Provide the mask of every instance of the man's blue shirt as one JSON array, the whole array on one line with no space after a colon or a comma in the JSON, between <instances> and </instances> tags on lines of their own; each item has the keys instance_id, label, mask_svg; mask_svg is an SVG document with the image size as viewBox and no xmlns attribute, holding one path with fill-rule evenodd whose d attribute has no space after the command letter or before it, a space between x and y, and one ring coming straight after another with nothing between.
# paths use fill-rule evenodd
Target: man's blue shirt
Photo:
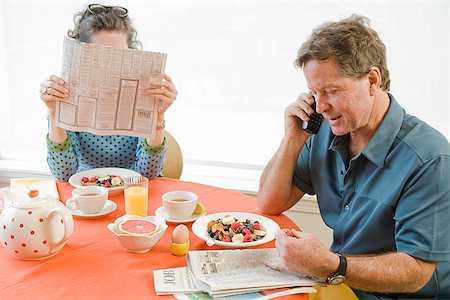
<instances>
[{"instance_id":1,"label":"man's blue shirt","mask_svg":"<svg viewBox=\"0 0 450 300\"><path fill-rule=\"evenodd\" d=\"M450 146L445 137L424 122L406 113L390 93L390 107L382 122L367 146L355 157L348 159L347 144L348 135L336 136L332 133L328 123L324 122L318 134L310 138L299 156L293 179L294 184L304 192L317 195L317 200L323 220L333 231L332 251L350 255L381 253L391 251L405 252L414 257L437 263L437 268L430 281L426 286L414 295L449 297L450 279L449 271L450 227L449 223L450 209Z\"/></svg>"}]
</instances>

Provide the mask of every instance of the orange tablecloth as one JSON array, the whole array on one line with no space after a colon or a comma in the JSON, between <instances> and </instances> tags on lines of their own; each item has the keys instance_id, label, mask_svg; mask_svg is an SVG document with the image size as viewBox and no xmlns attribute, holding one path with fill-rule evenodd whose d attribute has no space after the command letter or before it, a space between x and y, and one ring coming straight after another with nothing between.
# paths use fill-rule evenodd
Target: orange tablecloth
<instances>
[{"instance_id":1,"label":"orange tablecloth","mask_svg":"<svg viewBox=\"0 0 450 300\"><path fill-rule=\"evenodd\" d=\"M152 299L156 297L153 281L153 270L186 266L185 257L176 257L170 253L169 244L172 230L178 224L171 224L160 241L150 252L143 254L128 253L114 238L106 226L117 218L125 214L123 193L109 198L119 206L115 211L101 218L95 219L85 219L74 217L74 232L64 248L55 257L37 261L24 261L16 259L0 246L0 299ZM199 202L206 206L207 214L226 211L240 211L261 214L254 198L236 192L199 184L164 178L149 180L149 214L152 215L161 204L161 196L166 192L174 190L189 190L199 195ZM68 183L58 182L58 189L63 203L69 198L73 189ZM295 224L285 215L267 216L275 221L282 227L295 228ZM209 247L191 232L191 249L221 249L217 246ZM273 241L258 247L274 247ZM307 299L306 295L297 295L295 299Z\"/></svg>"}]
</instances>

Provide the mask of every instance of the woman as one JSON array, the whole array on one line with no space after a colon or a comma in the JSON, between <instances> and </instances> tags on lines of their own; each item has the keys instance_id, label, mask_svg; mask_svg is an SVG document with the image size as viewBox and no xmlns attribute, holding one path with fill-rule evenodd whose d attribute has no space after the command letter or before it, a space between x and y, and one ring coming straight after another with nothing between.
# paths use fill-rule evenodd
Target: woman
<instances>
[{"instance_id":1,"label":"woman","mask_svg":"<svg viewBox=\"0 0 450 300\"><path fill-rule=\"evenodd\" d=\"M41 100L47 105L49 120L49 131L47 137L47 146L48 150L47 159L52 174L58 179L67 181L74 173L88 169L103 167L118 167L132 169L147 177L152 178L160 175L165 159L164 114L176 98L178 93L169 75L163 74L164 81L152 83L152 88L148 90L148 95L160 100L160 109L158 115L156 136L153 140L121 135L108 135L102 136L84 132L72 132L55 126L55 115L56 101L68 101L69 90L64 87L64 80L57 76L53 75L41 83ZM141 48L141 44L137 39L137 33L132 25L126 8L115 6L104 6L100 4L90 4L81 12L77 12L74 16L74 29L68 31L69 37L85 42L123 48Z\"/></svg>"}]
</instances>

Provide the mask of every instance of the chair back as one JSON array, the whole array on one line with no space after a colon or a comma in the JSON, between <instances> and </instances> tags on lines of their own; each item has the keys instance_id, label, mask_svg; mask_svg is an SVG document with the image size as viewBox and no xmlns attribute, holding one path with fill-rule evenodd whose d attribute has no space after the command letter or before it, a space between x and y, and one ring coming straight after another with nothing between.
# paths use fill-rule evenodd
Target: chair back
<instances>
[{"instance_id":1,"label":"chair back","mask_svg":"<svg viewBox=\"0 0 450 300\"><path fill-rule=\"evenodd\" d=\"M162 176L172 178L179 179L182 173L183 167L183 158L180 146L172 135L167 131L165 131L166 143L166 156L165 163L162 170Z\"/></svg>"}]
</instances>

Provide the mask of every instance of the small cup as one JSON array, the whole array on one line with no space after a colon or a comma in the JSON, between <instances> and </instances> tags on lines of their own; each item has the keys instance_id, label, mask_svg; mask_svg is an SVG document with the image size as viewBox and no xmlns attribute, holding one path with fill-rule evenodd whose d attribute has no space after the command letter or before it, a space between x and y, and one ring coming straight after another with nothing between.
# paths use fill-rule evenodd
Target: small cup
<instances>
[{"instance_id":1,"label":"small cup","mask_svg":"<svg viewBox=\"0 0 450 300\"><path fill-rule=\"evenodd\" d=\"M84 187L77 188L72 191L72 198L67 200L66 205L69 209L75 209L87 214L91 214L98 213L104 206L108 196L108 191L106 188L98 186L88 186Z\"/></svg>"},{"instance_id":2,"label":"small cup","mask_svg":"<svg viewBox=\"0 0 450 300\"><path fill-rule=\"evenodd\" d=\"M163 206L165 207L168 214L170 218L179 220L188 219L193 213L196 207L198 200L198 196L194 193L187 191L174 191L163 194L162 199Z\"/></svg>"}]
</instances>

